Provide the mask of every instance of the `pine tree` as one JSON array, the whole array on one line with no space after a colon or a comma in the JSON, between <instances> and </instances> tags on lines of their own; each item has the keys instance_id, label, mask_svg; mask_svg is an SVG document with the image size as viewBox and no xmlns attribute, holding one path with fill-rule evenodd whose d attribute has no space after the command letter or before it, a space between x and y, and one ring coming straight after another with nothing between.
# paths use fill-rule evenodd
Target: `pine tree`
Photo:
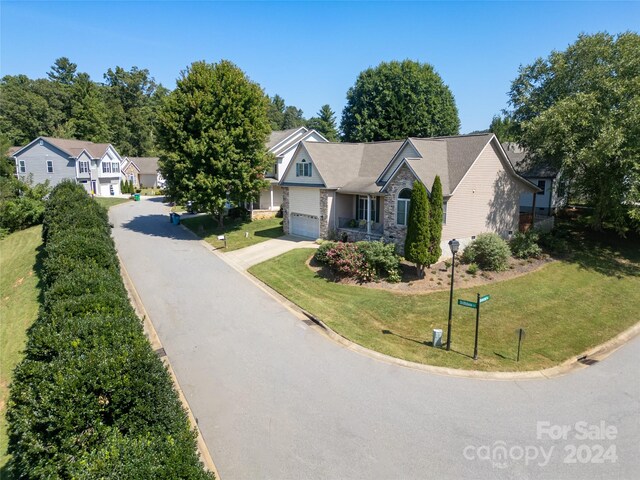
<instances>
[{"instance_id":1,"label":"pine tree","mask_svg":"<svg viewBox=\"0 0 640 480\"><path fill-rule=\"evenodd\" d=\"M427 262L429 266L438 261L442 253L440 245L442 236L443 204L442 184L439 176L436 176L431 190L430 203L430 210L429 221L430 225L429 254L429 261Z\"/></svg>"},{"instance_id":2,"label":"pine tree","mask_svg":"<svg viewBox=\"0 0 640 480\"><path fill-rule=\"evenodd\" d=\"M416 180L414 183L410 203L407 233L405 243L405 258L411 262L415 263L418 276L421 279L424 275L424 268L429 262L430 257L429 252L430 240L429 201L426 189L422 183Z\"/></svg>"},{"instance_id":3,"label":"pine tree","mask_svg":"<svg viewBox=\"0 0 640 480\"><path fill-rule=\"evenodd\" d=\"M325 104L321 108L316 117L312 117L307 123L308 128L317 130L319 132L328 140L332 142L338 141L338 132L337 130L335 114L329 105Z\"/></svg>"}]
</instances>

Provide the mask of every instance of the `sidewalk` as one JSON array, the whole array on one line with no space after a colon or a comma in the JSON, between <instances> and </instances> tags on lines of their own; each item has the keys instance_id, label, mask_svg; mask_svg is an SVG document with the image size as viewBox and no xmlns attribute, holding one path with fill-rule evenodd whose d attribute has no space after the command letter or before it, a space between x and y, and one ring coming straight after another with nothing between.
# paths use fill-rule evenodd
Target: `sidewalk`
<instances>
[{"instance_id":1,"label":"sidewalk","mask_svg":"<svg viewBox=\"0 0 640 480\"><path fill-rule=\"evenodd\" d=\"M243 270L250 268L252 266L270 259L297 248L316 248L319 246L313 241L305 238L292 235L286 235L281 237L256 244L248 247L223 254L224 260Z\"/></svg>"}]
</instances>

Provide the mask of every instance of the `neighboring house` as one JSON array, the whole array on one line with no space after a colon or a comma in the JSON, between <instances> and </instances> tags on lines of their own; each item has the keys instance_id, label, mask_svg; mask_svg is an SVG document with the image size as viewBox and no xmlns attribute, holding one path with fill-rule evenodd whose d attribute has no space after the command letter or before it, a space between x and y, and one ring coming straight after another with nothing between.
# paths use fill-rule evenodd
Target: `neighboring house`
<instances>
[{"instance_id":1,"label":"neighboring house","mask_svg":"<svg viewBox=\"0 0 640 480\"><path fill-rule=\"evenodd\" d=\"M64 180L73 180L83 185L87 192L100 196L119 195L122 158L111 144L98 144L87 141L46 137L39 137L30 143L14 152L12 156L16 164L16 175L22 179L30 178L35 183L42 183L48 179L52 187Z\"/></svg>"},{"instance_id":2,"label":"neighboring house","mask_svg":"<svg viewBox=\"0 0 640 480\"><path fill-rule=\"evenodd\" d=\"M159 157L126 157L122 170L123 174L123 180L131 181L136 188L160 188L164 186L164 180L158 169Z\"/></svg>"},{"instance_id":3,"label":"neighboring house","mask_svg":"<svg viewBox=\"0 0 640 480\"><path fill-rule=\"evenodd\" d=\"M269 181L269 188L260 192L259 200L253 205L254 209L278 211L283 201L282 189L278 184L288 166L299 143L303 141L308 142L328 142L317 130L310 130L305 127L291 129L282 131L273 131L270 136L265 148L277 158L271 168L265 174L265 179Z\"/></svg>"},{"instance_id":4,"label":"neighboring house","mask_svg":"<svg viewBox=\"0 0 640 480\"><path fill-rule=\"evenodd\" d=\"M324 143L300 142L280 182L283 192L284 232L311 238L335 237L349 240L380 239L397 243L399 252L403 251L412 188L415 180L422 182L429 193L436 174L441 178L444 196L442 246L443 255L448 255L447 243L450 239L457 238L464 248L478 233L495 232L507 239L519 229L519 199L522 194L537 192L537 187L517 174L494 134L428 138L409 138L403 141L363 143Z\"/></svg>"},{"instance_id":5,"label":"neighboring house","mask_svg":"<svg viewBox=\"0 0 640 480\"><path fill-rule=\"evenodd\" d=\"M568 201L563 187L559 170L538 162L534 163L530 161L525 150L516 143L506 142L502 146L515 169L519 174L537 186L541 190L535 194L525 193L520 198L520 213L531 214L535 207L536 216L549 216L555 214L558 209L564 207Z\"/></svg>"}]
</instances>

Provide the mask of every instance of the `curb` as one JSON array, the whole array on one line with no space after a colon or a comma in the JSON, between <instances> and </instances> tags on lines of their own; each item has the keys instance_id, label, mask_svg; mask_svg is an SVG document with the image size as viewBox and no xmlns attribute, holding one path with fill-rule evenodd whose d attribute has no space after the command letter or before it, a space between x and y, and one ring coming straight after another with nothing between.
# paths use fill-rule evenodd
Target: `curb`
<instances>
[{"instance_id":1,"label":"curb","mask_svg":"<svg viewBox=\"0 0 640 480\"><path fill-rule=\"evenodd\" d=\"M429 365L405 360L390 356L367 348L355 343L333 330L323 322L301 308L235 263L229 260L215 248L186 227L180 223L181 228L189 234L208 250L220 258L228 265L243 275L286 308L300 320L310 320L317 325L317 331L333 341L350 350L373 359L394 365L444 376L482 380L500 380L504 381L523 380L550 379L568 374L588 367L590 362L603 360L632 339L640 334L640 321L604 343L591 348L572 358L566 360L560 364L546 369L520 372L494 372L458 369Z\"/></svg>"},{"instance_id":2,"label":"curb","mask_svg":"<svg viewBox=\"0 0 640 480\"><path fill-rule=\"evenodd\" d=\"M203 463L206 469L214 473L216 480L221 478L211 456L198 425L197 421L182 390L166 353L161 359L167 368L184 409L186 410L192 428L196 433L197 448L200 454L200 459ZM117 255L123 280L130 297L131 302L138 317L142 319L145 333L152 348L156 352L163 348L162 344L140 297L118 253Z\"/></svg>"}]
</instances>

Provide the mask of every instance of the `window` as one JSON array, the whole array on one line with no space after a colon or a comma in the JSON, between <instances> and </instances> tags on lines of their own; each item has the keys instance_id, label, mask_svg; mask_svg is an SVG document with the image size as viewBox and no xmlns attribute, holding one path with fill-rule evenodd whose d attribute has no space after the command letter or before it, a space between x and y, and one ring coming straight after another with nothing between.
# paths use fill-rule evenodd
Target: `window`
<instances>
[{"instance_id":1,"label":"window","mask_svg":"<svg viewBox=\"0 0 640 480\"><path fill-rule=\"evenodd\" d=\"M134 184L134 176L133 174L129 174L129 182L132 184Z\"/></svg>"},{"instance_id":2,"label":"window","mask_svg":"<svg viewBox=\"0 0 640 480\"><path fill-rule=\"evenodd\" d=\"M367 201L367 196L356 196L356 220L368 220ZM372 222L379 223L380 197L370 197L371 219Z\"/></svg>"},{"instance_id":3,"label":"window","mask_svg":"<svg viewBox=\"0 0 640 480\"><path fill-rule=\"evenodd\" d=\"M302 159L301 162L297 163L296 166L296 176L299 177L311 177L312 175L312 167L311 163L307 163L305 159Z\"/></svg>"},{"instance_id":4,"label":"window","mask_svg":"<svg viewBox=\"0 0 640 480\"><path fill-rule=\"evenodd\" d=\"M80 161L79 164L79 173L88 173L89 171L89 162L87 161Z\"/></svg>"},{"instance_id":5,"label":"window","mask_svg":"<svg viewBox=\"0 0 640 480\"><path fill-rule=\"evenodd\" d=\"M109 162L102 162L102 172L105 173L111 173L111 163Z\"/></svg>"},{"instance_id":6,"label":"window","mask_svg":"<svg viewBox=\"0 0 640 480\"><path fill-rule=\"evenodd\" d=\"M51 160L47 160L47 171L48 173L52 173L54 172L53 165L53 161Z\"/></svg>"},{"instance_id":7,"label":"window","mask_svg":"<svg viewBox=\"0 0 640 480\"><path fill-rule=\"evenodd\" d=\"M447 202L443 202L443 213L442 224L445 225L446 225L447 217Z\"/></svg>"},{"instance_id":8,"label":"window","mask_svg":"<svg viewBox=\"0 0 640 480\"><path fill-rule=\"evenodd\" d=\"M537 185L541 190L542 191L537 194L541 195L545 195L546 180L538 180Z\"/></svg>"},{"instance_id":9,"label":"window","mask_svg":"<svg viewBox=\"0 0 640 480\"><path fill-rule=\"evenodd\" d=\"M119 167L119 163L117 162L113 162L112 165L112 172L114 173L118 173L120 171Z\"/></svg>"},{"instance_id":10,"label":"window","mask_svg":"<svg viewBox=\"0 0 640 480\"><path fill-rule=\"evenodd\" d=\"M411 189L403 189L400 193L398 197L397 204L397 216L396 223L399 225L407 225L407 222L409 209L411 194Z\"/></svg>"},{"instance_id":11,"label":"window","mask_svg":"<svg viewBox=\"0 0 640 480\"><path fill-rule=\"evenodd\" d=\"M20 160L19 163L19 172L22 173L26 173L26 165L24 160Z\"/></svg>"}]
</instances>

